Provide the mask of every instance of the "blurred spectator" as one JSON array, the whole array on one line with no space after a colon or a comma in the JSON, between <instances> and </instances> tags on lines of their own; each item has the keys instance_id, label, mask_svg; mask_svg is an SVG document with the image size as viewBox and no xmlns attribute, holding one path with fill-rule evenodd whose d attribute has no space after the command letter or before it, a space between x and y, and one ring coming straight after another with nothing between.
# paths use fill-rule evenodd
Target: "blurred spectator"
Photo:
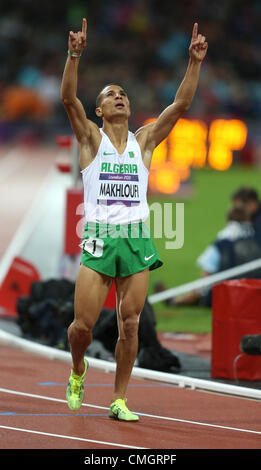
<instances>
[{"instance_id":1,"label":"blurred spectator","mask_svg":"<svg viewBox=\"0 0 261 470\"><path fill-rule=\"evenodd\" d=\"M253 188L245 186L238 189L232 196L232 201L235 207L244 207L248 213L253 225L255 231L255 235L258 242L261 247L261 203L257 191Z\"/></svg>"},{"instance_id":2,"label":"blurred spectator","mask_svg":"<svg viewBox=\"0 0 261 470\"><path fill-rule=\"evenodd\" d=\"M127 89L130 96L135 95L130 124L136 127L138 116L142 112L149 115L156 114L173 99L187 62L190 37L193 23L197 20L209 43L208 59L204 64L198 91L190 110L190 114L213 115L236 115L242 118L261 118L261 65L260 40L261 7L258 0L247 3L242 0L230 0L226 2L217 2L213 0L199 0L179 2L163 2L159 0L131 0L103 2L78 0L74 2L66 0L61 4L47 1L44 10L39 0L14 0L11 7L3 1L0 6L0 58L1 62L0 79L2 86L8 91L10 86L21 86L33 89L50 110L59 124L66 124L66 117L58 106L57 93L66 56L68 31L80 28L83 15L88 18L88 48L81 62L82 74L86 79L80 79L79 94L89 114L94 119L95 97L103 85L117 80ZM1 120L5 119L6 107L1 108ZM21 113L12 113L13 118L21 118Z\"/></svg>"},{"instance_id":3,"label":"blurred spectator","mask_svg":"<svg viewBox=\"0 0 261 470\"><path fill-rule=\"evenodd\" d=\"M39 94L32 89L20 86L11 86L6 89L2 94L2 111L6 119L10 121L18 120L22 118L27 118L42 119L49 115L50 109L46 101L42 100Z\"/></svg>"},{"instance_id":4,"label":"blurred spectator","mask_svg":"<svg viewBox=\"0 0 261 470\"><path fill-rule=\"evenodd\" d=\"M219 232L215 241L207 247L197 260L197 264L201 268L203 277L238 266L261 257L261 248L258 244L255 237L255 232L251 223L249 214L243 206L232 208L228 213L226 226ZM178 306L185 305L200 305L211 306L211 287L207 287L199 290L195 290L178 297L169 299L166 302L168 306L174 305ZM255 278L261 278L261 268L252 272L245 273L242 277ZM166 286L163 283L159 282L154 285L155 292L160 292L166 290Z\"/></svg>"}]
</instances>

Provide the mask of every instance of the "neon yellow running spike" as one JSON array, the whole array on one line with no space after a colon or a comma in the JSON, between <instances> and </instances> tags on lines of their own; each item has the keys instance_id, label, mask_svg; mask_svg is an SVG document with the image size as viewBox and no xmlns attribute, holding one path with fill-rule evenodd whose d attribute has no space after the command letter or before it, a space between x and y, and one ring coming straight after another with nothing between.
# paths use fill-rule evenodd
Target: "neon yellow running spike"
<instances>
[{"instance_id":1,"label":"neon yellow running spike","mask_svg":"<svg viewBox=\"0 0 261 470\"><path fill-rule=\"evenodd\" d=\"M137 421L139 420L139 416L135 414L134 414L127 408L126 403L127 399L118 399L111 403L110 408L109 417L115 419L123 421Z\"/></svg>"},{"instance_id":2,"label":"neon yellow running spike","mask_svg":"<svg viewBox=\"0 0 261 470\"><path fill-rule=\"evenodd\" d=\"M71 374L70 374L68 386L66 392L66 397L68 405L68 407L72 410L78 410L80 407L82 403L84 396L84 381L86 372L88 367L88 363L86 359L84 357L85 369L83 375L81 376L74 374L73 370L71 370Z\"/></svg>"}]
</instances>

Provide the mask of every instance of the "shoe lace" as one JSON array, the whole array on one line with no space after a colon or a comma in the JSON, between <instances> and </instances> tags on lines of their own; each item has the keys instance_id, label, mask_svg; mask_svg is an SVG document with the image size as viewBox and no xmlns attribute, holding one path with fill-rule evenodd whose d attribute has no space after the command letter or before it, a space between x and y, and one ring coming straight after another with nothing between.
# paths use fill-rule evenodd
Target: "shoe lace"
<instances>
[{"instance_id":1,"label":"shoe lace","mask_svg":"<svg viewBox=\"0 0 261 470\"><path fill-rule=\"evenodd\" d=\"M81 382L78 378L78 380L73 378L71 378L70 384L71 388L71 392L74 394L79 394L81 386Z\"/></svg>"},{"instance_id":2,"label":"shoe lace","mask_svg":"<svg viewBox=\"0 0 261 470\"><path fill-rule=\"evenodd\" d=\"M121 412L128 413L129 413L129 411L126 405L127 399L122 399L120 403L119 402L114 405L117 410Z\"/></svg>"}]
</instances>

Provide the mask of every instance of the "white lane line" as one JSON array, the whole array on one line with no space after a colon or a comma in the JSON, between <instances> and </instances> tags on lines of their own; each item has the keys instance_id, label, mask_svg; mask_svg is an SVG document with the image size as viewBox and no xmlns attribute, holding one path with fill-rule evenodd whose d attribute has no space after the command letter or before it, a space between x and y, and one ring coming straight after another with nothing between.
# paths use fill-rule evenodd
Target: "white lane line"
<instances>
[{"instance_id":1,"label":"white lane line","mask_svg":"<svg viewBox=\"0 0 261 470\"><path fill-rule=\"evenodd\" d=\"M257 431L232 427L228 426L224 426L216 424L207 423L194 421L182 419L167 417L160 416L142 413L139 413L140 416L142 416L159 419L170 420L177 422L186 423L195 425L202 426L217 428L228 430L237 431L248 433L251 433L261 435L261 431Z\"/></svg>"},{"instance_id":2,"label":"white lane line","mask_svg":"<svg viewBox=\"0 0 261 470\"><path fill-rule=\"evenodd\" d=\"M137 449L147 449L143 447L131 446L126 444L122 444L111 442L102 441L72 436L63 435L38 431L30 429L20 428L8 426L0 425L0 428L9 430L25 432L28 433L41 435L53 437L65 439L81 441L92 443L118 447L124 448Z\"/></svg>"},{"instance_id":3,"label":"white lane line","mask_svg":"<svg viewBox=\"0 0 261 470\"><path fill-rule=\"evenodd\" d=\"M16 395L23 396L31 398L43 399L44 400L53 401L67 404L67 400L51 397L50 397L22 392L12 390L1 388L0 387L0 392L2 392ZM109 410L109 407L105 407L96 405L94 405L83 403L82 406L86 406L88 407L106 410Z\"/></svg>"},{"instance_id":4,"label":"white lane line","mask_svg":"<svg viewBox=\"0 0 261 470\"><path fill-rule=\"evenodd\" d=\"M141 416L158 419L190 424L198 426L210 427L214 428L227 430L248 433L254 434L261 435L261 431L258 431L241 428L237 428L228 426L224 426L216 424L207 423L188 420L170 417L167 417L156 415L141 413L135 412ZM33 398L41 399L58 402L67 404L67 400L51 397L50 397L22 392L1 388L0 387L0 392L18 395ZM107 407L89 404L83 403L82 406L106 410L110 409Z\"/></svg>"}]
</instances>

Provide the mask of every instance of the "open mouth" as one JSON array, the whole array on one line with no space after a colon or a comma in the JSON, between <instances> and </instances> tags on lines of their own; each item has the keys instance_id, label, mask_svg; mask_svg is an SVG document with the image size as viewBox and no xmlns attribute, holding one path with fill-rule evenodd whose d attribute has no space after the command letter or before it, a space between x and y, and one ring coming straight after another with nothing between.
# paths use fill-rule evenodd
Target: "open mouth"
<instances>
[{"instance_id":1,"label":"open mouth","mask_svg":"<svg viewBox=\"0 0 261 470\"><path fill-rule=\"evenodd\" d=\"M122 103L118 103L114 106L119 109L120 109L124 108L124 104Z\"/></svg>"}]
</instances>

